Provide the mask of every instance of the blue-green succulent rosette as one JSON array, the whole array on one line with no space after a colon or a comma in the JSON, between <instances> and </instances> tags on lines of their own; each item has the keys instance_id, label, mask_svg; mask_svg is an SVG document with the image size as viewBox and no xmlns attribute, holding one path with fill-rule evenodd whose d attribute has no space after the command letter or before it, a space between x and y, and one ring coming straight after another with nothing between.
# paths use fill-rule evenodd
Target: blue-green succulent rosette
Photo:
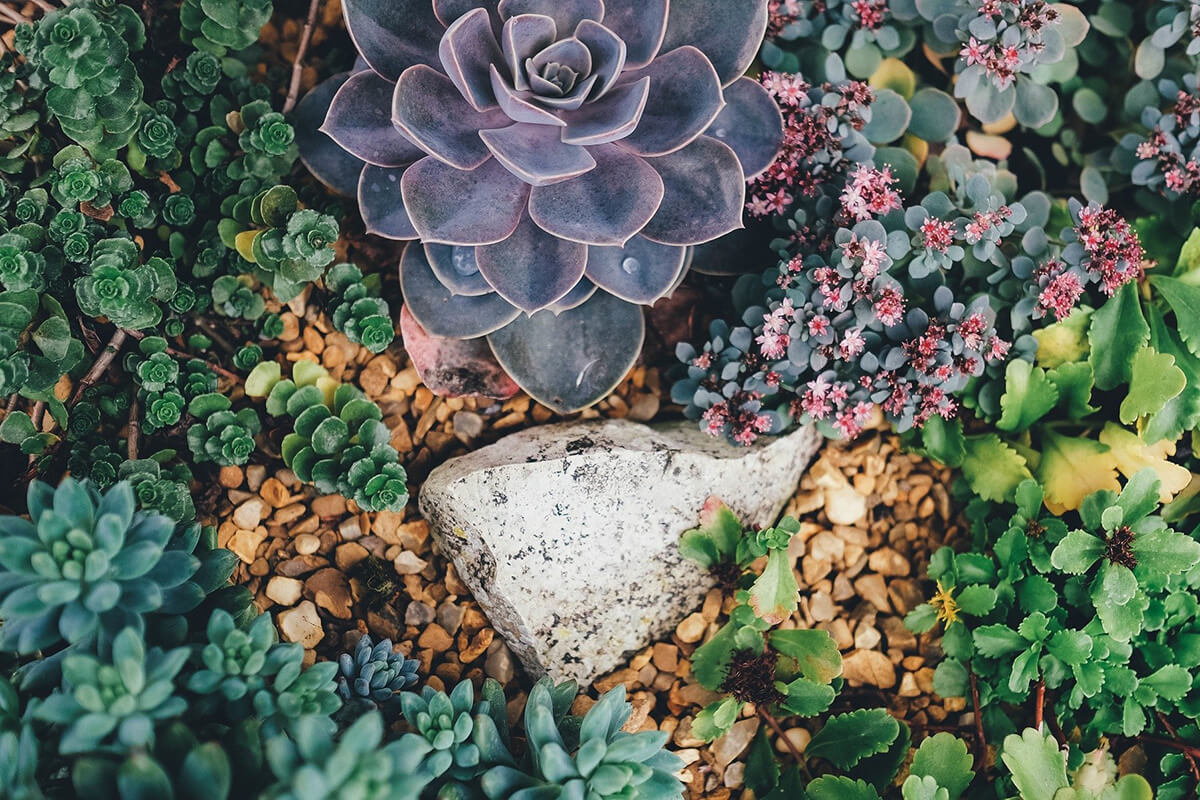
<instances>
[{"instance_id":1,"label":"blue-green succulent rosette","mask_svg":"<svg viewBox=\"0 0 1200 800\"><path fill-rule=\"evenodd\" d=\"M532 397L563 413L597 402L621 380L639 355L645 330L642 308L673 292L690 264L692 248L741 228L747 181L768 168L782 145L782 116L761 84L744 76L767 30L766 0L343 0L346 24L362 58L362 68L319 85L298 108L301 154L312 173L333 188L356 196L369 233L407 241L399 272L408 310L429 334L450 339L486 338L499 362Z\"/></svg>"}]
</instances>

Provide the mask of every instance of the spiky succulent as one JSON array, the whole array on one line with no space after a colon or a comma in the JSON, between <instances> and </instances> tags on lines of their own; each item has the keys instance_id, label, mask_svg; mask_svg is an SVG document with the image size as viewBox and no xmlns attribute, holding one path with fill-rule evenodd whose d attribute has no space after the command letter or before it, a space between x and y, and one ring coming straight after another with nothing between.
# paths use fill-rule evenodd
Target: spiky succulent
<instances>
[{"instance_id":1,"label":"spiky succulent","mask_svg":"<svg viewBox=\"0 0 1200 800\"><path fill-rule=\"evenodd\" d=\"M32 520L11 516L0 517L0 612L0 648L25 654L63 642L78 643L101 631L112 637L129 626L140 631L145 615L152 613L178 615L191 611L228 579L237 558L227 550L196 550L202 534L200 526L178 527L167 517L135 510L133 486L123 481L102 495L89 485L67 477L57 489L40 482L31 483L27 500Z\"/></svg>"},{"instance_id":2,"label":"spiky succulent","mask_svg":"<svg viewBox=\"0 0 1200 800\"><path fill-rule=\"evenodd\" d=\"M398 701L401 691L417 682L419 662L393 650L391 639L383 639L376 644L368 634L359 639L352 653L343 653L339 658L338 692L343 701L372 709Z\"/></svg>"},{"instance_id":3,"label":"spiky succulent","mask_svg":"<svg viewBox=\"0 0 1200 800\"><path fill-rule=\"evenodd\" d=\"M203 667L189 676L187 684L189 690L205 695L218 694L227 702L235 702L262 689L266 678L278 671L281 666L297 654L295 646L277 646L278 636L270 615L261 614L245 629L239 627L232 616L224 610L216 609L210 616L206 629L207 643L198 651L198 658Z\"/></svg>"},{"instance_id":4,"label":"spiky succulent","mask_svg":"<svg viewBox=\"0 0 1200 800\"><path fill-rule=\"evenodd\" d=\"M335 682L338 666L336 662L318 662L305 669L302 664L303 652L301 648L291 647L286 652L290 655L261 691L256 692L252 698L256 715L263 720L264 731L270 736L285 729L291 729L306 717L320 717L319 722L328 734L335 727L329 719L342 705Z\"/></svg>"},{"instance_id":5,"label":"spiky succulent","mask_svg":"<svg viewBox=\"0 0 1200 800\"><path fill-rule=\"evenodd\" d=\"M269 740L266 749L267 761L278 781L264 795L275 800L313 800L330 797L352 797L361 800L416 800L428 781L421 768L421 761L430 748L429 744L399 741L383 744L384 724L379 712L372 712L360 718L334 741L319 719L307 718L299 720L287 736L280 735Z\"/></svg>"},{"instance_id":6,"label":"spiky succulent","mask_svg":"<svg viewBox=\"0 0 1200 800\"><path fill-rule=\"evenodd\" d=\"M665 800L682 797L684 788L675 775L682 767L681 759L662 749L668 737L666 732L625 733L621 729L632 712L626 701L624 685L620 685L606 693L583 717L577 736L565 737L556 721L553 701L548 684L540 681L530 693L525 710L525 724L531 768L523 769L507 766L495 766L482 777L481 786L489 800L530 800L534 798L561 799L584 797L595 800Z\"/></svg>"},{"instance_id":7,"label":"spiky succulent","mask_svg":"<svg viewBox=\"0 0 1200 800\"><path fill-rule=\"evenodd\" d=\"M504 0L498 4L445 3L440 0L350 0L343 5L348 27L369 68L317 89L302 118L324 118L323 135L302 135L303 155L316 174L334 187L356 190L368 231L409 241L401 263L401 284L410 313L430 334L459 340L486 336L500 363L529 394L559 411L574 411L598 400L622 378L639 352L645 327L638 304L649 304L673 291L688 263L688 249L740 228L746 180L765 170L779 150L783 128L778 108L760 84L744 77L767 27L767 0L668 2L664 0Z\"/></svg>"},{"instance_id":8,"label":"spiky succulent","mask_svg":"<svg viewBox=\"0 0 1200 800\"><path fill-rule=\"evenodd\" d=\"M185 699L175 695L173 681L186 662L189 652L186 647L165 651L147 647L139 634L127 627L114 637L110 658L101 658L88 654L68 654L63 661L63 686L35 707L33 714L35 719L66 727L57 746L60 753L69 754L105 749L126 753L135 748L153 746L156 722L181 715L188 705Z\"/></svg>"},{"instance_id":9,"label":"spiky succulent","mask_svg":"<svg viewBox=\"0 0 1200 800\"><path fill-rule=\"evenodd\" d=\"M483 760L480 746L474 740L477 718L486 718L490 709L486 700L476 704L471 681L460 681L448 695L426 685L420 694L405 691L400 698L404 719L416 730L401 737L400 744L412 749L424 749L429 753L425 758L424 768L431 777L468 781L476 777L487 765Z\"/></svg>"}]
</instances>

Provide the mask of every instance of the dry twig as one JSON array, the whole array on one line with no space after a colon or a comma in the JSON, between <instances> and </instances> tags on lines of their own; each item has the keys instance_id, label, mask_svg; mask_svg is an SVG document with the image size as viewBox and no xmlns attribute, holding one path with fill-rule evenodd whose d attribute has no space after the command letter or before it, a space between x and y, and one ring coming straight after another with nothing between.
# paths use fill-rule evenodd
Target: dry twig
<instances>
[{"instance_id":1,"label":"dry twig","mask_svg":"<svg viewBox=\"0 0 1200 800\"><path fill-rule=\"evenodd\" d=\"M286 114L293 110L299 98L299 91L301 78L303 71L303 61L310 43L319 7L320 0L310 0L308 15L302 32L297 51L293 64L289 88L282 111Z\"/></svg>"}]
</instances>

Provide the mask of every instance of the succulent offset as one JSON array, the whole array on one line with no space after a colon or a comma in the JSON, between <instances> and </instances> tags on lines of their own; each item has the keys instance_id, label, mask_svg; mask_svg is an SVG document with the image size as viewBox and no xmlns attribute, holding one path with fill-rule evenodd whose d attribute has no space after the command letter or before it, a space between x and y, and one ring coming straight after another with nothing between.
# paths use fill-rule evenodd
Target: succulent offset
<instances>
[{"instance_id":1,"label":"succulent offset","mask_svg":"<svg viewBox=\"0 0 1200 800\"><path fill-rule=\"evenodd\" d=\"M300 135L301 153L315 174L336 189L355 190L368 231L397 240L416 240L405 248L400 271L406 303L414 318L432 335L455 339L487 338L499 362L528 393L557 410L572 411L597 401L622 378L640 351L645 327L639 307L672 293L690 262L690 249L741 227L746 181L768 168L782 144L782 118L764 87L742 75L753 59L767 25L767 0L730 3L713 0L507 0L465 3L442 0L348 0L344 5L347 26L368 68L337 77L311 94L299 127L324 115L322 130ZM579 345L560 347L566 337Z\"/></svg>"}]
</instances>

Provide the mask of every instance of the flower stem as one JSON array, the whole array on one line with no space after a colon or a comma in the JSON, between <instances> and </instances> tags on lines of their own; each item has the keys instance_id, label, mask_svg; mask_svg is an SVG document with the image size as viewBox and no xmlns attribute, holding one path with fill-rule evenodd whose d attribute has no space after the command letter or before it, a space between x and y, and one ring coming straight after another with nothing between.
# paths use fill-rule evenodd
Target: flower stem
<instances>
[{"instance_id":1,"label":"flower stem","mask_svg":"<svg viewBox=\"0 0 1200 800\"><path fill-rule=\"evenodd\" d=\"M299 90L303 67L303 61L310 43L319 7L320 0L311 0L305 25L302 32L297 51L293 64L289 88L282 111L285 115L293 110L299 98Z\"/></svg>"}]
</instances>

